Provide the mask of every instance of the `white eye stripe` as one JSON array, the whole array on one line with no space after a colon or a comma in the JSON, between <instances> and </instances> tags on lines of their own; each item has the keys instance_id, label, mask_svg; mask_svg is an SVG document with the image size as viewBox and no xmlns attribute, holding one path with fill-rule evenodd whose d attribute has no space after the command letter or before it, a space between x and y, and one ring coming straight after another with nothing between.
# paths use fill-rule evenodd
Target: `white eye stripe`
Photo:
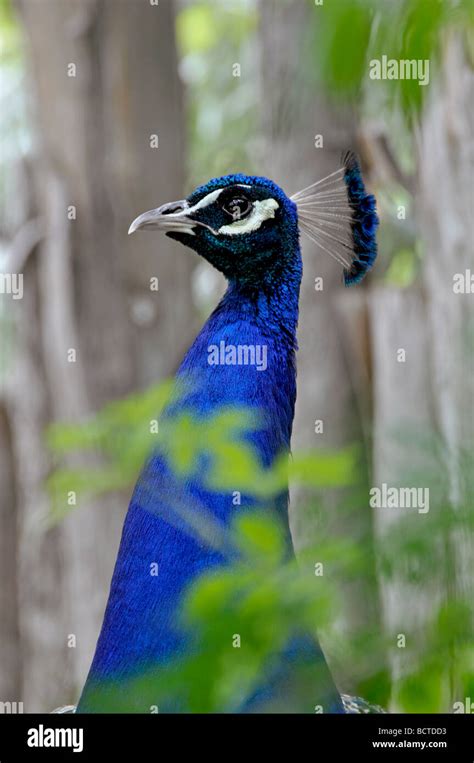
<instances>
[{"instance_id":1,"label":"white eye stripe","mask_svg":"<svg viewBox=\"0 0 474 763\"><path fill-rule=\"evenodd\" d=\"M250 215L242 219L223 226L216 232L220 234L235 235L244 234L258 230L264 221L275 217L275 211L279 206L278 202L272 198L254 201L253 203L253 209Z\"/></svg>"},{"instance_id":2,"label":"white eye stripe","mask_svg":"<svg viewBox=\"0 0 474 763\"><path fill-rule=\"evenodd\" d=\"M220 195L224 189L221 188L211 192L201 199L201 200L191 207L189 207L185 210L186 214L189 214L200 209L202 209L212 204Z\"/></svg>"},{"instance_id":3,"label":"white eye stripe","mask_svg":"<svg viewBox=\"0 0 474 763\"><path fill-rule=\"evenodd\" d=\"M275 211L279 206L278 202L272 198L261 200L257 200L252 203L253 208L251 214L242 219L222 226L217 231L212 229L209 225L196 221L195 225L202 225L210 230L216 235L220 234L237 235L248 233L259 229L264 220L274 218L275 216ZM167 217L171 226L173 220L179 221L181 217L186 217L191 216L194 212L207 207L214 203L219 197L229 186L217 189L209 193L193 206L186 205L183 209L175 213L169 213ZM192 221L190 220L190 227L185 232L194 235ZM235 184L235 187L250 188L251 186L243 184Z\"/></svg>"},{"instance_id":4,"label":"white eye stripe","mask_svg":"<svg viewBox=\"0 0 474 763\"><path fill-rule=\"evenodd\" d=\"M229 187L224 187L211 192L201 199L201 200L191 207L187 207L183 210L179 212L176 216L183 215L188 215L194 212L207 207L216 201L223 191ZM236 184L235 187L250 188L249 185L240 184Z\"/></svg>"},{"instance_id":5,"label":"white eye stripe","mask_svg":"<svg viewBox=\"0 0 474 763\"><path fill-rule=\"evenodd\" d=\"M206 207L213 203L217 199L224 189L221 188L209 193L193 206L190 206L186 201L182 209L177 212L172 212L167 214L167 219L180 221L178 220L182 217L187 218L189 215L198 210Z\"/></svg>"}]
</instances>

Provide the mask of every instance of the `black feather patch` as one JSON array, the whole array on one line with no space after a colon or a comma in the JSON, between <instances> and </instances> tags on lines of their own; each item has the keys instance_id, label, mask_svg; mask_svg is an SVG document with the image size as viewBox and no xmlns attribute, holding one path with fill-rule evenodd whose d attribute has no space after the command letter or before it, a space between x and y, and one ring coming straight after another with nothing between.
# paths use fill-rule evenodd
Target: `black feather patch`
<instances>
[{"instance_id":1,"label":"black feather patch","mask_svg":"<svg viewBox=\"0 0 474 763\"><path fill-rule=\"evenodd\" d=\"M342 163L345 170L344 175L344 181L347 187L349 203L352 210L352 231L354 250L354 258L350 268L344 270L344 281L347 286L360 282L373 265L377 255L376 231L379 223L376 207L376 201L374 196L367 193L364 185L358 160L354 152L350 151L345 153L342 159Z\"/></svg>"},{"instance_id":2,"label":"black feather patch","mask_svg":"<svg viewBox=\"0 0 474 763\"><path fill-rule=\"evenodd\" d=\"M342 266L344 274L344 281L347 286L360 282L373 265L377 255L376 230L379 222L376 210L375 198L366 192L358 160L354 152L350 151L343 154L341 167L326 177L301 190L291 197L297 208L299 227L314 243Z\"/></svg>"}]
</instances>

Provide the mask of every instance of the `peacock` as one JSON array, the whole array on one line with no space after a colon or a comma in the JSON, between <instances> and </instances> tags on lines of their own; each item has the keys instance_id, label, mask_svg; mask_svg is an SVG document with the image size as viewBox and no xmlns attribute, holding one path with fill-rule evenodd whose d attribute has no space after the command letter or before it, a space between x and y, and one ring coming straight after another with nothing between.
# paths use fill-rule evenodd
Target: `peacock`
<instances>
[{"instance_id":1,"label":"peacock","mask_svg":"<svg viewBox=\"0 0 474 763\"><path fill-rule=\"evenodd\" d=\"M302 266L299 236L302 231L342 267L345 285L357 284L371 268L376 257L376 232L378 221L374 197L366 192L357 157L351 151L342 156L341 166L329 176L289 197L278 185L264 177L232 174L210 180L193 191L185 200L165 204L136 217L128 231L159 230L193 250L224 275L228 283L227 291L188 351L175 377L182 391L162 414L164 419L184 410L203 420L221 407L245 407L259 416L260 426L248 434L257 458L269 468L282 453L289 454L296 395L296 365L298 308ZM105 613L93 660L76 711L82 713L100 711L93 699L98 688L127 681L151 668L158 668L193 648L188 636L176 626L176 616L186 588L202 574L220 568L228 562L221 549L190 533L173 508L178 495L182 506L198 514L202 506L221 528L228 526L236 510L225 491L210 491L196 475L182 484L161 453L153 453L145 465L133 493L127 513ZM313 707L302 706L291 685L295 665L304 665L314 672L314 700L328 713L380 711L361 701L339 693L317 639L311 634L295 633L253 695L244 698L238 712L314 712ZM266 509L282 524L289 558L293 552L288 520L288 489L284 489ZM226 362L228 348L249 347L247 361ZM265 363L252 362L251 348L265 348ZM260 506L255 496L242 497L242 511ZM147 712L134 695L125 710ZM159 559L159 577L149 575L149 563ZM182 708L171 703L159 711L179 712ZM222 349L210 363L210 347Z\"/></svg>"}]
</instances>

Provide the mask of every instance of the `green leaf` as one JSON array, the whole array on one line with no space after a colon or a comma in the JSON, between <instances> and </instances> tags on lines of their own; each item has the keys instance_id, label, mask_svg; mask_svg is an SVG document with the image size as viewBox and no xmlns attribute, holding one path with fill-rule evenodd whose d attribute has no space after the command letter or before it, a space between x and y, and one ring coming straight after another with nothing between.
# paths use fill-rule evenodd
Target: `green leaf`
<instances>
[{"instance_id":1,"label":"green leaf","mask_svg":"<svg viewBox=\"0 0 474 763\"><path fill-rule=\"evenodd\" d=\"M286 546L285 539L281 526L271 515L267 516L253 512L237 516L234 525L234 531L236 535L236 545L248 559L258 563L264 560L266 564L275 565L282 561L285 554Z\"/></svg>"}]
</instances>

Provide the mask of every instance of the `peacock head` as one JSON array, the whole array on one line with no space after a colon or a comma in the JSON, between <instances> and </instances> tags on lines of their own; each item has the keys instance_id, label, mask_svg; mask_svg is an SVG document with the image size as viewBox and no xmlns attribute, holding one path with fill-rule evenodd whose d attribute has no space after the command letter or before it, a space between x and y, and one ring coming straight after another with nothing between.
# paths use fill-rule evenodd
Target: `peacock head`
<instances>
[{"instance_id":1,"label":"peacock head","mask_svg":"<svg viewBox=\"0 0 474 763\"><path fill-rule=\"evenodd\" d=\"M184 200L169 203L143 213L132 222L129 231L158 229L196 251L232 281L250 281L257 284L286 269L299 268L300 259L299 236L300 229L324 251L338 261L344 269L344 278L347 285L360 281L373 264L376 256L375 230L378 224L374 197L366 193L357 159L352 152L343 157L342 166L329 176L289 197L273 182L267 178L235 174L213 179L196 189Z\"/></svg>"},{"instance_id":2,"label":"peacock head","mask_svg":"<svg viewBox=\"0 0 474 763\"><path fill-rule=\"evenodd\" d=\"M170 203L144 213L135 219L129 228L129 233L144 229L157 229L165 231L168 236L192 248L226 276L227 280L257 279L282 266L287 265L291 258L299 256L297 214L296 206L276 184L266 178L236 174L213 179L193 191L187 199Z\"/></svg>"}]
</instances>

